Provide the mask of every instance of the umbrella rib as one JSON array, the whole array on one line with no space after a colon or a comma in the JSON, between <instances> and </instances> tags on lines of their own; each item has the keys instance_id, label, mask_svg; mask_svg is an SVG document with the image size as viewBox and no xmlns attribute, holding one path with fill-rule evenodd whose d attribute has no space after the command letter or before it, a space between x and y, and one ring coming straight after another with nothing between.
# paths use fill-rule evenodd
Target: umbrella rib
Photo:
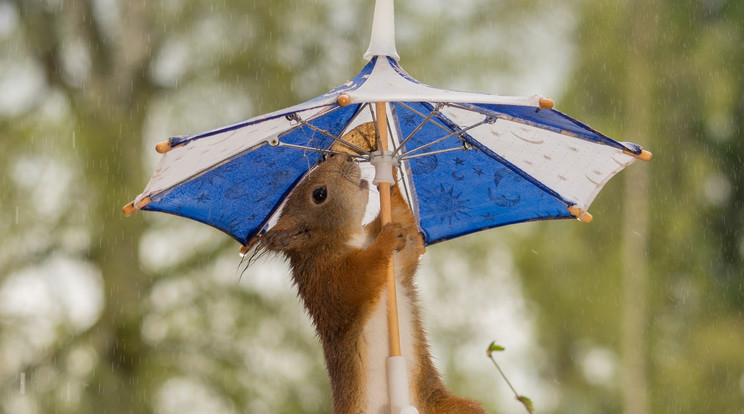
<instances>
[{"instance_id":1,"label":"umbrella rib","mask_svg":"<svg viewBox=\"0 0 744 414\"><path fill-rule=\"evenodd\" d=\"M427 116L426 116L422 113L414 108L408 105L403 102L396 102L405 108L424 118L431 118ZM447 132L449 131L446 127L435 122L433 122L433 124ZM437 114L438 114L438 110L446 104L443 103L438 103L436 107L434 108L437 110ZM428 120L431 121L430 119Z\"/></svg>"},{"instance_id":2,"label":"umbrella rib","mask_svg":"<svg viewBox=\"0 0 744 414\"><path fill-rule=\"evenodd\" d=\"M440 150L424 153L412 155L405 155L401 157L401 160L408 160L422 157L427 156L451 152L464 150L468 150L468 147L464 146L460 146L452 148Z\"/></svg>"},{"instance_id":3,"label":"umbrella rib","mask_svg":"<svg viewBox=\"0 0 744 414\"><path fill-rule=\"evenodd\" d=\"M331 138L335 141L343 144L348 146L357 151L364 154L368 154L369 152L351 143L341 139L340 137L337 137L325 130L317 127L304 120L298 120L302 125L306 126L312 130L318 132L327 136Z\"/></svg>"},{"instance_id":4,"label":"umbrella rib","mask_svg":"<svg viewBox=\"0 0 744 414\"><path fill-rule=\"evenodd\" d=\"M444 105L442 103L438 103L434 110L432 110L416 128L404 139L394 151L394 155L398 153L409 140L428 122L436 115L439 113L439 109ZM401 102L400 104L410 110L417 112L412 108L404 103Z\"/></svg>"},{"instance_id":5,"label":"umbrella rib","mask_svg":"<svg viewBox=\"0 0 744 414\"><path fill-rule=\"evenodd\" d=\"M454 131L445 136L416 148L402 155L405 157L412 158L408 155L420 151L433 145L435 145L448 139L455 136L462 139L462 134L463 134L472 129L485 124L488 123L488 119L484 120L476 123L465 128L463 128L457 131ZM432 153L428 153L425 155L434 154ZM464 145L465 143L464 139L463 141Z\"/></svg>"},{"instance_id":6,"label":"umbrella rib","mask_svg":"<svg viewBox=\"0 0 744 414\"><path fill-rule=\"evenodd\" d=\"M295 149L305 150L319 153L324 154L342 154L349 155L356 159L366 159L366 157L361 155L347 153L333 150L307 146L292 144L285 143L279 142L278 146ZM345 142L344 140L340 142Z\"/></svg>"},{"instance_id":7,"label":"umbrella rib","mask_svg":"<svg viewBox=\"0 0 744 414\"><path fill-rule=\"evenodd\" d=\"M368 159L371 152L368 150L363 149L345 140L340 137L333 137L327 133L327 135L331 136L335 141L347 146L355 150L361 154L367 155L366 157L353 154L349 154L358 159ZM370 103L363 103L355 112L351 118L347 123L347 126L353 124L354 122L359 116L366 106L371 108ZM330 151L328 152L339 153L341 152L335 151ZM342 130L339 135L343 134L344 131Z\"/></svg>"},{"instance_id":8,"label":"umbrella rib","mask_svg":"<svg viewBox=\"0 0 744 414\"><path fill-rule=\"evenodd\" d=\"M331 152L331 151L323 149L316 147L307 146L294 144L290 144L281 142L277 146L296 149L306 150L321 153L326 153Z\"/></svg>"}]
</instances>

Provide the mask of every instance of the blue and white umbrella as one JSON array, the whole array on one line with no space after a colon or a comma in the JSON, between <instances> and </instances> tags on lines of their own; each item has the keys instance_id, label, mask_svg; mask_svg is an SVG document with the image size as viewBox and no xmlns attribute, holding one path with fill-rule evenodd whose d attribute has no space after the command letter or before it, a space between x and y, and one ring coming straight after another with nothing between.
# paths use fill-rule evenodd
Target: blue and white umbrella
<instances>
[{"instance_id":1,"label":"blue and white umbrella","mask_svg":"<svg viewBox=\"0 0 744 414\"><path fill-rule=\"evenodd\" d=\"M397 166L410 205L427 245L489 228L527 221L574 218L590 222L589 206L610 178L638 159L649 160L652 155L636 144L617 142L553 108L553 101L539 96L514 97L446 90L422 84L407 74L399 64L394 41L392 0L381 0L376 4L370 48L364 56L369 62L355 78L325 94L304 103L221 128L192 135L173 137L157 146L162 157L144 191L123 209L127 215L140 210L160 211L186 217L217 227L245 246L267 229L293 187L327 154L342 146L358 154L357 160L378 165L375 183L390 184L392 168ZM383 149L371 152L344 141L343 137L355 128L371 122L387 126L377 130ZM388 305L395 305L394 283L389 283ZM390 333L398 332L391 324Z\"/></svg>"},{"instance_id":2,"label":"blue and white umbrella","mask_svg":"<svg viewBox=\"0 0 744 414\"><path fill-rule=\"evenodd\" d=\"M411 205L427 245L489 228L527 221L570 218L588 220L587 209L608 180L638 158L648 159L651 155L636 144L617 142L553 108L552 101L538 96L514 97L451 91L425 85L408 76L394 57L375 55L356 77L334 90L301 104L211 131L172 138L158 147L164 153L146 188L127 208L167 212L193 219L218 228L245 245L264 230L292 188L348 132L360 124L376 120L378 102L385 102L392 160L402 172ZM380 154L365 152L358 160L369 161Z\"/></svg>"}]
</instances>

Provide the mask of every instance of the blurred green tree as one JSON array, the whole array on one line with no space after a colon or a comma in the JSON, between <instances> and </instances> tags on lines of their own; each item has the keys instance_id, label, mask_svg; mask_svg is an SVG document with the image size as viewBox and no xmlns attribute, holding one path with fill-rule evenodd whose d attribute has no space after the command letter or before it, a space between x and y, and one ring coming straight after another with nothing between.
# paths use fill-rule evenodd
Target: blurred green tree
<instances>
[{"instance_id":1,"label":"blurred green tree","mask_svg":"<svg viewBox=\"0 0 744 414\"><path fill-rule=\"evenodd\" d=\"M742 307L744 225L742 218L741 164L744 99L741 76L744 51L739 45L744 37L744 7L736 1L707 2L658 0L650 2L581 1L575 72L559 108L570 113L582 114L583 120L611 136L638 142L653 151L656 157L650 164L631 167L623 176L627 182L623 192L612 183L593 206L595 218L593 225L567 228L560 223L547 223L538 231L523 238L517 261L529 295L539 307L539 333L550 362L545 374L556 381L561 397L556 412L659 413L738 412L744 401L741 384L744 377Z\"/></svg>"}]
</instances>

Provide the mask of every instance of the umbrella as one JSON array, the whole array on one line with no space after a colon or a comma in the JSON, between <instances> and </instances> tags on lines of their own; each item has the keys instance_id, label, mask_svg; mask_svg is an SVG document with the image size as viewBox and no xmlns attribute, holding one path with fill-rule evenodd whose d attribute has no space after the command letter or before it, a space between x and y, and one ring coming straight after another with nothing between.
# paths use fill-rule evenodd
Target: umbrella
<instances>
[{"instance_id":1,"label":"umbrella","mask_svg":"<svg viewBox=\"0 0 744 414\"><path fill-rule=\"evenodd\" d=\"M375 121L379 108L385 108L392 148L389 152L370 153L360 150L362 160L388 159L401 168L415 215L419 218L427 245L481 230L524 221L571 218L591 220L586 210L609 179L637 159L650 159L650 154L636 144L617 142L555 109L551 100L537 96L513 97L448 91L423 85L406 74L394 58L376 55L357 76L342 86L305 103L208 132L174 137L156 147L163 155L144 191L124 208L128 214L138 209L165 212L194 219L218 228L245 245L265 227L291 189L313 165L319 161L346 132L363 123Z\"/></svg>"},{"instance_id":2,"label":"umbrella","mask_svg":"<svg viewBox=\"0 0 744 414\"><path fill-rule=\"evenodd\" d=\"M159 211L186 217L216 227L246 246L268 228L292 188L326 155L343 146L359 160L376 166L374 183L380 186L380 195L393 183L392 169L397 166L410 205L427 245L482 230L525 221L573 218L586 222L592 221L587 209L608 180L637 159L649 160L652 155L636 144L616 141L553 108L552 100L539 96L514 97L439 89L419 82L403 71L394 44L392 0L381 0L376 3L370 47L365 56L369 63L351 80L321 96L298 105L210 131L171 138L155 147L163 154L145 190L123 209L127 216L138 210ZM350 130L373 122L381 146L373 153L343 139ZM392 355L397 356L394 283L388 283ZM383 219L389 200L381 199Z\"/></svg>"}]
</instances>

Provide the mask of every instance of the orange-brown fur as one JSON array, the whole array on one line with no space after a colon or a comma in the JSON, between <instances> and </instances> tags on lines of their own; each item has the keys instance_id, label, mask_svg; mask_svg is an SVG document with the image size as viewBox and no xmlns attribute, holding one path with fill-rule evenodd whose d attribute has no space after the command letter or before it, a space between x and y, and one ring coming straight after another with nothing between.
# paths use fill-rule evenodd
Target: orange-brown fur
<instances>
[{"instance_id":1,"label":"orange-brown fur","mask_svg":"<svg viewBox=\"0 0 744 414\"><path fill-rule=\"evenodd\" d=\"M412 329L415 366L408 365L412 404L422 413L483 413L479 403L455 396L447 390L431 360L418 309L414 275L424 247L413 216L398 188L394 186L391 193L393 223L382 226L379 217L365 227L361 225L368 194L366 181L361 181L359 166L346 155L336 155L321 164L300 183L289 197L276 225L258 240L259 248L283 253L290 261L293 280L321 340L332 388L334 413L365 413L369 406L366 395L367 355L363 333L372 311L379 303L384 289L387 262L394 256L398 270L397 277L404 289L399 294L399 301L406 300L412 304ZM312 192L321 187L326 187L327 197L322 203L315 203ZM366 246L356 247L350 240L366 236L370 241Z\"/></svg>"}]
</instances>

